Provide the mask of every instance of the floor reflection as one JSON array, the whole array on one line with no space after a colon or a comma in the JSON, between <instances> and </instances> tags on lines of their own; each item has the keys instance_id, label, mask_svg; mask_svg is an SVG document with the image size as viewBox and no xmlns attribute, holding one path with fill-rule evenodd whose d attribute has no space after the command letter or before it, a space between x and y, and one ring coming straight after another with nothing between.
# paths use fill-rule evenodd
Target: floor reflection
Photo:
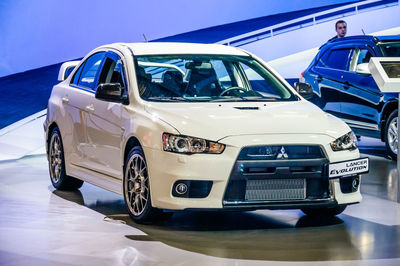
<instances>
[{"instance_id":1,"label":"floor reflection","mask_svg":"<svg viewBox=\"0 0 400 266\"><path fill-rule=\"evenodd\" d=\"M371 161L371 172L363 178L362 190L366 200L359 205L350 206L346 213L332 219L317 219L302 215L300 211L273 211L265 210L253 212L177 212L169 219L164 219L153 225L140 225L133 222L128 215L121 196L86 183L80 190L67 192L54 190L50 184L45 156L1 164L2 176L0 180L0 205L2 212L0 221L3 243L3 251L10 251L7 247L14 242L34 250L39 250L62 243L58 248L66 247L67 252L75 252L78 261L81 249L93 251L92 247L105 253L114 247L104 246L104 242L92 243L93 236L102 236L106 227L116 249L130 248L137 250L138 254L146 253L150 257L153 249L162 247L164 252L189 255L182 250L210 256L205 258L222 258L275 261L337 261L375 259L400 259L400 223L394 215L399 215L398 204L367 195L367 194L390 198L396 193L396 164L385 158L369 154ZM107 226L106 222L119 223L130 225ZM377 206L385 210L388 204L390 211L381 211L372 208ZM41 239L40 244L27 245L36 239ZM165 254L161 254L157 257L160 262L165 258ZM15 234L7 233L10 228L15 228ZM50 256L53 252L43 253L42 257ZM381 217L393 217L389 221ZM71 253L66 256L70 261ZM58 228L57 223L63 224Z\"/></svg>"},{"instance_id":2,"label":"floor reflection","mask_svg":"<svg viewBox=\"0 0 400 266\"><path fill-rule=\"evenodd\" d=\"M158 241L173 247L189 251L217 257L238 259L287 261L310 261L349 260L394 258L400 258L400 248L400 226L387 226L352 217L347 215L326 219L298 215L288 219L281 219L288 211L236 212L177 212L169 219L162 220L155 225L142 225L134 223L129 217L125 209L122 197L109 192L98 193L96 188L89 186L83 186L82 191L66 192L53 191L54 195L85 206L101 213L117 222L122 221L128 225L139 229L147 234L146 236L140 235L126 235L127 238L133 241Z\"/></svg>"},{"instance_id":3,"label":"floor reflection","mask_svg":"<svg viewBox=\"0 0 400 266\"><path fill-rule=\"evenodd\" d=\"M126 237L134 241L158 241L177 248L208 255L226 258L261 260L292 261L313 261L400 258L400 227L383 225L352 217L344 214L334 218L326 219L303 216L299 213L290 219L282 219L281 214L286 211L232 212L177 212L169 219L165 219L154 225L140 225L133 222L127 214L122 197L109 192L97 193L98 189L90 186L84 186L83 192L53 192L58 196L85 206L101 213L114 220L121 220L128 225L139 229L148 235L127 235ZM370 157L370 172L363 176L361 189L363 194L367 194L386 199L397 200L397 174L396 163L387 157L386 149L383 143L378 140L362 138L359 144L362 155Z\"/></svg>"},{"instance_id":4,"label":"floor reflection","mask_svg":"<svg viewBox=\"0 0 400 266\"><path fill-rule=\"evenodd\" d=\"M383 142L378 139L366 137L361 137L358 142L358 147L361 153L368 155L371 155L376 156L390 160L392 159L388 156L388 155L386 147L384 142Z\"/></svg>"},{"instance_id":5,"label":"floor reflection","mask_svg":"<svg viewBox=\"0 0 400 266\"><path fill-rule=\"evenodd\" d=\"M388 157L385 145L384 143L376 139L362 137L359 143L359 148L362 155L370 157L370 172L363 175L361 189L361 193L372 195L381 198L397 201L397 162Z\"/></svg>"}]
</instances>

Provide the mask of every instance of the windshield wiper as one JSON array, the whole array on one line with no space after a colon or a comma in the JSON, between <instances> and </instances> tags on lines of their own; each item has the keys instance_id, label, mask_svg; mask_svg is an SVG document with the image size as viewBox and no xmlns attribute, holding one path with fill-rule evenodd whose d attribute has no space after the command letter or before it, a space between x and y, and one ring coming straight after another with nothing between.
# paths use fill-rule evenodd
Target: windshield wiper
<instances>
[{"instance_id":1,"label":"windshield wiper","mask_svg":"<svg viewBox=\"0 0 400 266\"><path fill-rule=\"evenodd\" d=\"M232 101L241 101L239 100L248 101L250 100L245 97L237 96L238 97L220 98L210 100L210 102L222 102L229 101L227 102Z\"/></svg>"},{"instance_id":2,"label":"windshield wiper","mask_svg":"<svg viewBox=\"0 0 400 266\"><path fill-rule=\"evenodd\" d=\"M156 97L152 96L154 97L150 97L146 98L149 100L160 101L166 101L177 102L181 101L190 102L191 100L187 98L183 97L175 97L177 96L169 97L162 96L158 97Z\"/></svg>"},{"instance_id":3,"label":"windshield wiper","mask_svg":"<svg viewBox=\"0 0 400 266\"><path fill-rule=\"evenodd\" d=\"M213 102L237 101L243 100L244 101L260 101L258 100L265 101L275 101L278 99L274 98L268 98L260 96L236 96L238 97L225 98L221 98L210 100Z\"/></svg>"}]
</instances>

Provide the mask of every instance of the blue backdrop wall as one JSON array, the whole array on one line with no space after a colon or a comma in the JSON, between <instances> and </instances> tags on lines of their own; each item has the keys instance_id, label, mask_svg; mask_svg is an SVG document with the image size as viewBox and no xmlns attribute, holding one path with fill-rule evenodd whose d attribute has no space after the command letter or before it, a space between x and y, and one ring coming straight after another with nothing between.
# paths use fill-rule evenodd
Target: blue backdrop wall
<instances>
[{"instance_id":1,"label":"blue backdrop wall","mask_svg":"<svg viewBox=\"0 0 400 266\"><path fill-rule=\"evenodd\" d=\"M317 1L307 0L206 0L199 1L173 0L166 1L158 0L116 0L112 1L106 0L0 0L0 77L81 57L96 46L113 42L132 42L143 41L143 33L150 40L166 37L172 35L223 24L269 15L334 4L356 2L351 0L321 0Z\"/></svg>"}]
</instances>

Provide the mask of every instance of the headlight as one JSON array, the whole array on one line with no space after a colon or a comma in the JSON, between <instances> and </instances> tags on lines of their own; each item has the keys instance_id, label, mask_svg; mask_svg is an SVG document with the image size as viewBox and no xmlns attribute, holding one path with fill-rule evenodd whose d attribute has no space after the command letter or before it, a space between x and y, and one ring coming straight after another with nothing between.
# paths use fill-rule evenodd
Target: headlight
<instances>
[{"instance_id":1,"label":"headlight","mask_svg":"<svg viewBox=\"0 0 400 266\"><path fill-rule=\"evenodd\" d=\"M354 133L352 131L342 136L334 141L330 143L330 145L333 151L349 150L353 150L357 148L357 139Z\"/></svg>"},{"instance_id":2,"label":"headlight","mask_svg":"<svg viewBox=\"0 0 400 266\"><path fill-rule=\"evenodd\" d=\"M225 148L225 145L207 140L199 138L192 137L181 135L175 135L167 133L163 133L162 137L163 143L163 150L166 151L172 152L189 154L200 153L204 153L219 154L223 152Z\"/></svg>"}]
</instances>

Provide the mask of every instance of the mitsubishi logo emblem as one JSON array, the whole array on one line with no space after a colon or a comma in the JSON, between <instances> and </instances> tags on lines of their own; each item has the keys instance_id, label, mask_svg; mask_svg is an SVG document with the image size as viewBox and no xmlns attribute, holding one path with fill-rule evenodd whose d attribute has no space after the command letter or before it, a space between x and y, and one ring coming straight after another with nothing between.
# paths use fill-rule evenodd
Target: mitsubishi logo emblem
<instances>
[{"instance_id":1,"label":"mitsubishi logo emblem","mask_svg":"<svg viewBox=\"0 0 400 266\"><path fill-rule=\"evenodd\" d=\"M285 149L282 145L282 147L276 158L279 159L286 159L288 158L288 154L287 154Z\"/></svg>"}]
</instances>

